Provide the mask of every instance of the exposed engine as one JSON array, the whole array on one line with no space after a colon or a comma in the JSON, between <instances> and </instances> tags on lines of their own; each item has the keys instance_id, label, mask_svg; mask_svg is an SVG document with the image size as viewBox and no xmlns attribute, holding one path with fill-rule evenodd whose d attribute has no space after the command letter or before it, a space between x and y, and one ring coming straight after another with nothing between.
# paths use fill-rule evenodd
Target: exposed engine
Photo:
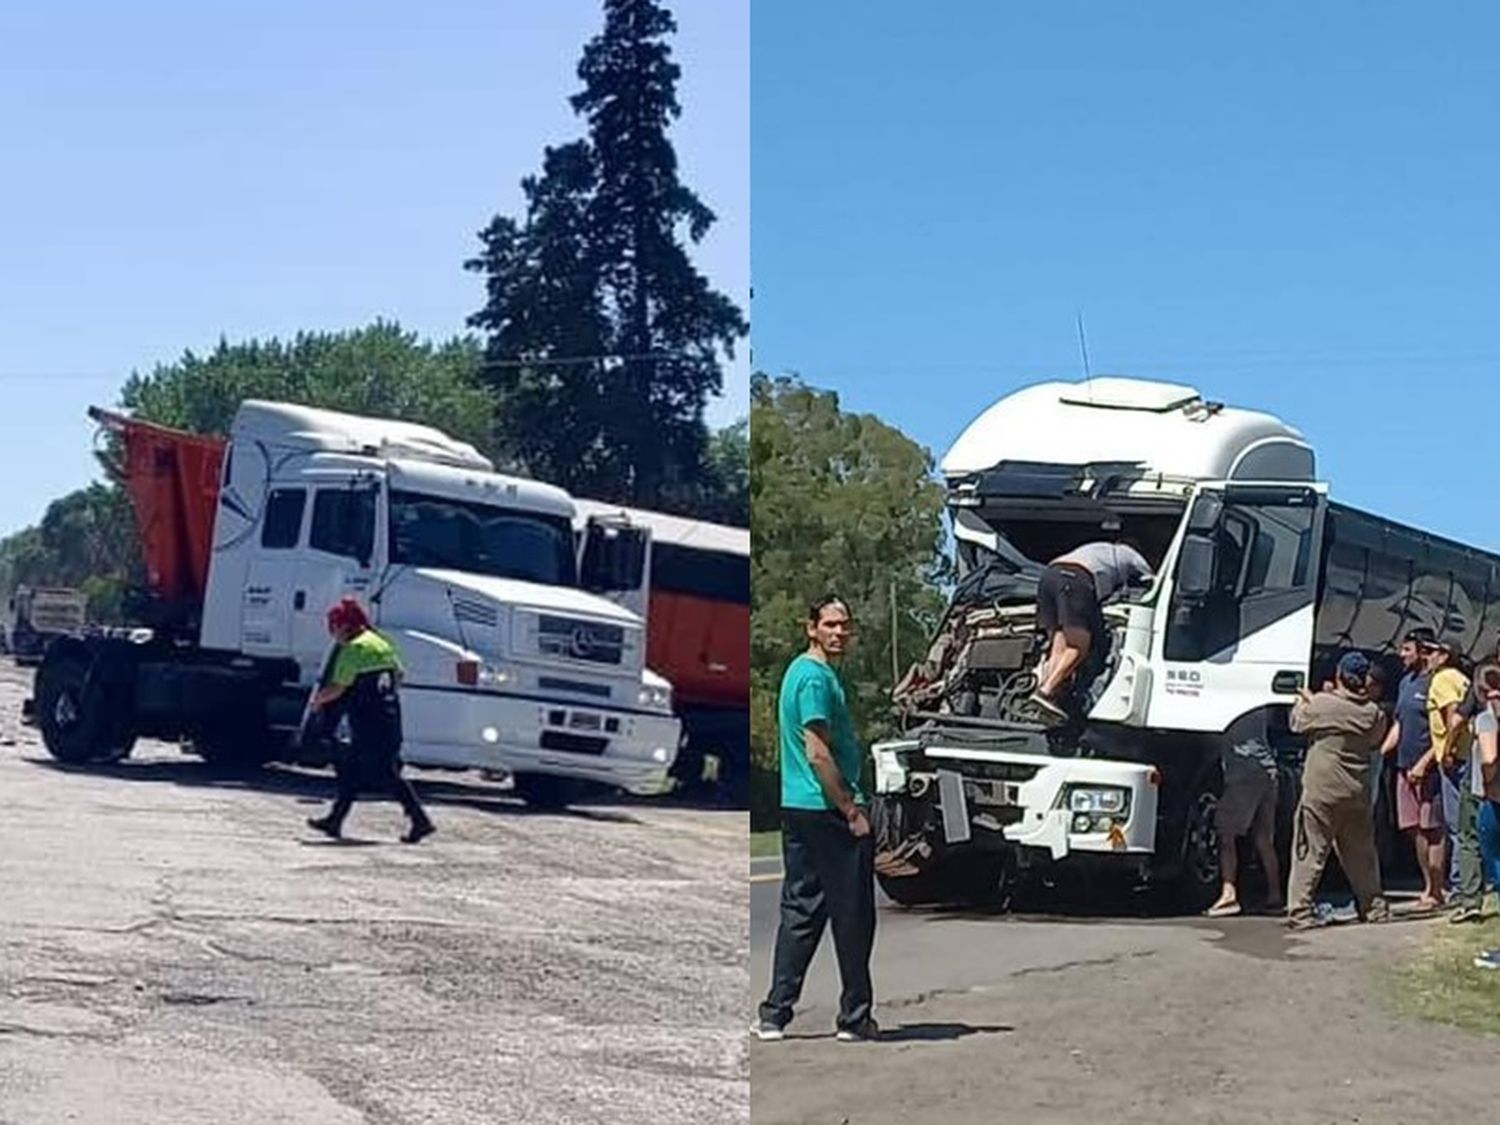
<instances>
[{"instance_id":1,"label":"exposed engine","mask_svg":"<svg viewBox=\"0 0 1500 1125\"><path fill-rule=\"evenodd\" d=\"M892 692L897 712L911 724L947 715L1035 727L1039 719L1029 701L1037 686L1048 642L1037 630L1035 600L1039 567L1033 572L1018 572L1007 564L997 562L972 572L960 583L923 661L913 665ZM1106 681L1113 645L1108 637L1093 650L1077 676L1064 707L1079 718L1079 724L1067 724L1073 735Z\"/></svg>"}]
</instances>

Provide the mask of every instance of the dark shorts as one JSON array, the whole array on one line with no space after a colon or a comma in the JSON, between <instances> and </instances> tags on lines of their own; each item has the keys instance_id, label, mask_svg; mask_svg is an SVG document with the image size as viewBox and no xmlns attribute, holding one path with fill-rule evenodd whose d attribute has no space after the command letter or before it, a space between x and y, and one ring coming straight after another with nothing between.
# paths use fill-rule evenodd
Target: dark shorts
<instances>
[{"instance_id":1,"label":"dark shorts","mask_svg":"<svg viewBox=\"0 0 1500 1125\"><path fill-rule=\"evenodd\" d=\"M1103 623L1095 585L1091 576L1079 569L1054 565L1046 568L1039 582L1037 624L1040 631L1050 636L1060 629L1080 629L1097 635Z\"/></svg>"}]
</instances>

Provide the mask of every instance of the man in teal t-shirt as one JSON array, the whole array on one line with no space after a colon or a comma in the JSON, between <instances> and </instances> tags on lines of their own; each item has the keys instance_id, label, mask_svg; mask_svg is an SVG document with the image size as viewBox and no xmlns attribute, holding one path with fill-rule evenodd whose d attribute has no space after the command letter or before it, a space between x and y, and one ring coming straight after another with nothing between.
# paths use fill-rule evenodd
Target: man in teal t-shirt
<instances>
[{"instance_id":1,"label":"man in teal t-shirt","mask_svg":"<svg viewBox=\"0 0 1500 1125\"><path fill-rule=\"evenodd\" d=\"M861 778L864 754L856 736L837 666L849 643L853 623L846 604L829 597L811 607L806 624L809 648L791 662L783 678L778 705L782 799L783 880L772 984L753 1032L761 1040L783 1039L826 922L831 922L842 984L836 1037L843 1042L877 1039L869 964L874 939L873 842Z\"/></svg>"}]
</instances>

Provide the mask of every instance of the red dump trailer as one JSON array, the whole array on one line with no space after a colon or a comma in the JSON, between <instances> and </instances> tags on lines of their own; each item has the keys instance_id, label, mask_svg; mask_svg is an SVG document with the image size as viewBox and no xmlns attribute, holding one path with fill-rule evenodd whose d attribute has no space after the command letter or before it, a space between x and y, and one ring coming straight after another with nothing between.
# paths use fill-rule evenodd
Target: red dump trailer
<instances>
[{"instance_id":1,"label":"red dump trailer","mask_svg":"<svg viewBox=\"0 0 1500 1125\"><path fill-rule=\"evenodd\" d=\"M577 501L581 513L621 515L651 531L649 605L636 608L648 618L647 664L673 685L675 709L685 730L673 773L689 788L705 780L739 804L748 797L749 743L750 534L749 530L646 510L625 508L589 501Z\"/></svg>"},{"instance_id":2,"label":"red dump trailer","mask_svg":"<svg viewBox=\"0 0 1500 1125\"><path fill-rule=\"evenodd\" d=\"M116 439L121 459L116 468L134 509L143 550L151 608L144 614L158 627L187 626L196 621L206 591L215 513L220 497L220 482L227 438L192 434L91 407L89 416Z\"/></svg>"}]
</instances>

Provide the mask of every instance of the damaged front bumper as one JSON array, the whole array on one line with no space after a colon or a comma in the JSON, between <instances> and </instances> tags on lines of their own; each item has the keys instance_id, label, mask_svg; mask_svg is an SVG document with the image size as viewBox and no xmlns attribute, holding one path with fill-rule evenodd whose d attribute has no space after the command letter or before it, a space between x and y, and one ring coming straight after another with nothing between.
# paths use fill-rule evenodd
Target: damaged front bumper
<instances>
[{"instance_id":1,"label":"damaged front bumper","mask_svg":"<svg viewBox=\"0 0 1500 1125\"><path fill-rule=\"evenodd\" d=\"M934 741L903 740L875 745L875 792L888 796L902 796L933 803L946 847L1019 848L1021 859L1045 859L1053 863L1076 859L1114 857L1135 861L1152 856L1155 846L1159 776L1154 768L1141 764L1085 758L1059 758L1040 753Z\"/></svg>"}]
</instances>

